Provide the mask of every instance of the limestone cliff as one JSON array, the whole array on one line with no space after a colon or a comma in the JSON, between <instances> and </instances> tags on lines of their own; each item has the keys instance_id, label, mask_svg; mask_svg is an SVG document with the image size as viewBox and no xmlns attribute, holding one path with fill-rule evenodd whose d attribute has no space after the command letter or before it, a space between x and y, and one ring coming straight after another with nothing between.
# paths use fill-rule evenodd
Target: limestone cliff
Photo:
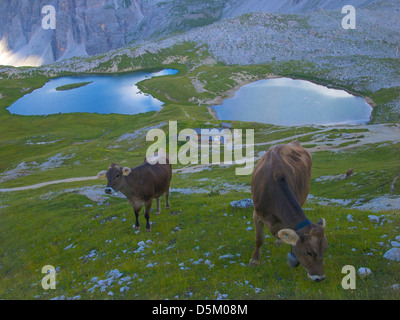
<instances>
[{"instance_id":1,"label":"limestone cliff","mask_svg":"<svg viewBox=\"0 0 400 320\"><path fill-rule=\"evenodd\" d=\"M1 0L0 5L0 64L18 66L47 64L62 59L78 56L92 55L105 52L122 47L129 42L133 42L157 36L164 36L176 31L184 31L199 26L211 23L220 17L224 1L194 1L182 0L178 1L140 0ZM56 26L55 30L42 28L42 21L47 15L42 13L42 8L46 5L52 5L55 9Z\"/></svg>"}]
</instances>

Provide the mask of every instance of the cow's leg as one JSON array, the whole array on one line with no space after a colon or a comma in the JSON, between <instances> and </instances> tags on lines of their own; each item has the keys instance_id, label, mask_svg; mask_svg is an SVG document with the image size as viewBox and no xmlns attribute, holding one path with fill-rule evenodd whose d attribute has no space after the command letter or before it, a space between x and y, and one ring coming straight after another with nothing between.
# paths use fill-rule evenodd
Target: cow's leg
<instances>
[{"instance_id":1,"label":"cow's leg","mask_svg":"<svg viewBox=\"0 0 400 320\"><path fill-rule=\"evenodd\" d=\"M165 194L166 202L165 210L166 209L170 209L169 200L169 187Z\"/></svg>"},{"instance_id":2,"label":"cow's leg","mask_svg":"<svg viewBox=\"0 0 400 320\"><path fill-rule=\"evenodd\" d=\"M156 200L157 206L156 215L160 215L161 214L160 201L160 197L156 198Z\"/></svg>"},{"instance_id":3,"label":"cow's leg","mask_svg":"<svg viewBox=\"0 0 400 320\"><path fill-rule=\"evenodd\" d=\"M139 217L140 212L141 208L137 209L139 208L134 208L135 216L136 220L135 225L135 230L140 230Z\"/></svg>"},{"instance_id":4,"label":"cow's leg","mask_svg":"<svg viewBox=\"0 0 400 320\"><path fill-rule=\"evenodd\" d=\"M150 221L149 222L150 216L150 212L152 204L153 199L146 201L145 206L145 210L146 226L146 231L149 232L151 230Z\"/></svg>"},{"instance_id":5,"label":"cow's leg","mask_svg":"<svg viewBox=\"0 0 400 320\"><path fill-rule=\"evenodd\" d=\"M264 225L257 215L255 211L253 213L253 219L255 227L256 236L255 237L255 241L256 245L255 250L250 261L250 265L255 266L259 265L261 256L260 251L261 246L263 245L265 236L264 235L264 231L263 227Z\"/></svg>"}]
</instances>

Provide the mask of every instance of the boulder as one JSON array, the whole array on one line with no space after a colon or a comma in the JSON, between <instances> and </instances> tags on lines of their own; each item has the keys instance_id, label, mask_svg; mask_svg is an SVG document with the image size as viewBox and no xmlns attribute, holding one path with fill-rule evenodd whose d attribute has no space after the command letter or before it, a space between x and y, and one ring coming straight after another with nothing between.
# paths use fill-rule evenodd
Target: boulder
<instances>
[{"instance_id":1,"label":"boulder","mask_svg":"<svg viewBox=\"0 0 400 320\"><path fill-rule=\"evenodd\" d=\"M391 245L394 247L400 247L400 242L396 241L391 241Z\"/></svg>"},{"instance_id":2,"label":"boulder","mask_svg":"<svg viewBox=\"0 0 400 320\"><path fill-rule=\"evenodd\" d=\"M385 253L383 257L389 260L400 262L400 248L392 248Z\"/></svg>"},{"instance_id":3,"label":"boulder","mask_svg":"<svg viewBox=\"0 0 400 320\"><path fill-rule=\"evenodd\" d=\"M375 215L368 215L368 217L370 221L375 223L379 223L380 219L381 218Z\"/></svg>"},{"instance_id":4,"label":"boulder","mask_svg":"<svg viewBox=\"0 0 400 320\"><path fill-rule=\"evenodd\" d=\"M248 199L237 200L239 201L234 201L230 202L230 204L232 207L239 208L247 208L254 207L254 205L252 199L246 198Z\"/></svg>"},{"instance_id":5,"label":"boulder","mask_svg":"<svg viewBox=\"0 0 400 320\"><path fill-rule=\"evenodd\" d=\"M390 287L395 291L398 290L400 290L400 284L395 284Z\"/></svg>"},{"instance_id":6,"label":"boulder","mask_svg":"<svg viewBox=\"0 0 400 320\"><path fill-rule=\"evenodd\" d=\"M361 279L362 278L363 278L373 273L371 271L370 269L365 267L362 267L358 269L357 273Z\"/></svg>"}]
</instances>

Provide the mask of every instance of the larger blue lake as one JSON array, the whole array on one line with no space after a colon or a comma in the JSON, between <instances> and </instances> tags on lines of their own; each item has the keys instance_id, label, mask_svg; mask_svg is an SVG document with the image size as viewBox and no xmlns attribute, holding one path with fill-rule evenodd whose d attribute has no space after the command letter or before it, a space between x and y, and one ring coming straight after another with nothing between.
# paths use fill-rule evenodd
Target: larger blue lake
<instances>
[{"instance_id":1,"label":"larger blue lake","mask_svg":"<svg viewBox=\"0 0 400 320\"><path fill-rule=\"evenodd\" d=\"M141 81L153 77L176 74L179 71L172 69L166 69L158 72L137 72L124 74L108 75L87 75L69 76L52 79L42 87L24 96L9 107L8 109L12 114L27 115L46 115L50 114L83 112L105 114L117 113L120 114L136 114L159 110L164 103L149 95L140 92L136 84ZM65 91L57 91L56 88L64 85L82 82L93 82L85 86Z\"/></svg>"},{"instance_id":2,"label":"larger blue lake","mask_svg":"<svg viewBox=\"0 0 400 320\"><path fill-rule=\"evenodd\" d=\"M328 125L337 124L363 124L369 121L372 110L372 108L362 97L354 96L343 90L338 90L326 87L302 80L295 80L287 78L276 78L257 81L246 85L236 91L234 97L224 100L221 105L213 107L219 119L224 120L236 120L288 126L314 124Z\"/></svg>"}]
</instances>

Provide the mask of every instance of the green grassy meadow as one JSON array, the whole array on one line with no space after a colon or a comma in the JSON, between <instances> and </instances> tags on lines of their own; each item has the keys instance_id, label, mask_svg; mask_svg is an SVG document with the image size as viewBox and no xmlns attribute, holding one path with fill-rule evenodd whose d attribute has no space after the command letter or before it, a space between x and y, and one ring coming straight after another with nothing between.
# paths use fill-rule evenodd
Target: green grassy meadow
<instances>
[{"instance_id":1,"label":"green grassy meadow","mask_svg":"<svg viewBox=\"0 0 400 320\"><path fill-rule=\"evenodd\" d=\"M400 290L393 290L391 286L400 282L400 264L382 257L391 248L390 241L400 234L399 210L369 211L355 209L352 205L366 203L378 197L390 194L395 197L400 195L399 180L391 194L390 187L394 177L400 173L400 143L392 142L357 145L362 135L368 134L369 128L343 128L327 131L314 126L300 127L281 127L264 124L231 121L234 128L255 130L255 154L265 151L277 140L288 142L300 135L299 141L313 152L313 165L311 193L314 197L303 206L307 215L314 223L323 217L327 222L326 233L329 245L324 260L326 280L318 283L311 282L302 266L292 270L286 263L286 255L290 248L284 245L277 245L267 229L260 267L254 268L247 265L253 252L255 234L252 219L252 208L233 208L229 202L251 197L250 191L251 176L236 176L235 170L239 165L225 166L211 165L192 172L180 164L174 165L175 172L171 181L170 210L165 210L162 196L162 215L151 215L152 232L145 232L145 216L140 216L141 230L134 232L134 211L125 199L102 194L106 181L96 180L56 184L26 191L0 192L0 299L49 299L62 297L79 299L271 299L400 299ZM44 85L49 79L44 76L0 80L0 121L0 189L26 186L65 178L94 176L113 162L132 167L140 165L150 144L143 134L131 139L120 139L124 134L166 123L160 127L168 131L168 120L178 121L178 129L219 126L222 121L213 119L204 101L222 97L238 84L235 79L246 76L250 81L261 78L275 70L269 66L255 66L193 65L198 53L186 63L166 65L180 69L179 74L146 80L140 84L140 89L167 103L161 111L129 116L125 115L71 114L40 116L10 115L6 108L24 94ZM356 290L346 290L341 286L344 265L371 268L372 274L364 278L356 277ZM43 290L41 283L43 278L42 267L48 265L56 267L56 289ZM342 139L337 149L319 150L315 148L322 134L327 146L336 139ZM352 166L356 173L349 179L317 180L321 177L344 174ZM153 60L155 68L163 58L149 55L142 57L148 67ZM371 222L367 215L385 215L382 223ZM193 85L193 78L203 83L204 91L199 93ZM346 200L343 205L333 203L323 204L324 199ZM60 159L58 164L44 170L50 159ZM128 66L131 61L121 60L121 68ZM19 174L13 179L7 178L13 171ZM382 91L382 100L388 99Z\"/></svg>"}]
</instances>

